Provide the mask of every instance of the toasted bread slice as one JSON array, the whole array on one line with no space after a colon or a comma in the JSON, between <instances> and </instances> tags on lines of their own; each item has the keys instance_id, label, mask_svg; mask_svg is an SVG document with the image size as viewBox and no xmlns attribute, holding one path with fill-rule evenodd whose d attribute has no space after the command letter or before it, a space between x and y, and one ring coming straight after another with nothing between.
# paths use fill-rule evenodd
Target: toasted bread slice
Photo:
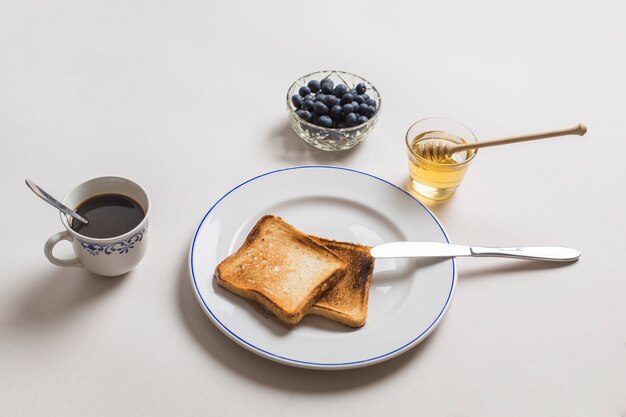
<instances>
[{"instance_id":1,"label":"toasted bread slice","mask_svg":"<svg viewBox=\"0 0 626 417\"><path fill-rule=\"evenodd\" d=\"M347 263L328 249L276 216L267 215L260 219L249 234L240 249L228 257L217 266L215 273L218 284L231 291L246 298L255 300L264 308L286 324L297 324L318 298L344 276L347 268Z\"/></svg>"},{"instance_id":2,"label":"toasted bread slice","mask_svg":"<svg viewBox=\"0 0 626 417\"><path fill-rule=\"evenodd\" d=\"M370 254L371 247L352 243L334 241L314 236L309 236L319 243L325 246L346 261L349 265L345 275L339 282L320 297L312 306L308 313L319 315L352 327L360 327L364 325L367 318L369 291L375 260Z\"/></svg>"}]
</instances>

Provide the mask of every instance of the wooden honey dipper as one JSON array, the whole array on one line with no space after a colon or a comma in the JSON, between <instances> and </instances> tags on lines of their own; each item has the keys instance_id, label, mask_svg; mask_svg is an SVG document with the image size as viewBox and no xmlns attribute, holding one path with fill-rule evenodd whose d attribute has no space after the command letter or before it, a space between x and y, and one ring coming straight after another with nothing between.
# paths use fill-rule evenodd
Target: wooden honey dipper
<instances>
[{"instance_id":1,"label":"wooden honey dipper","mask_svg":"<svg viewBox=\"0 0 626 417\"><path fill-rule=\"evenodd\" d=\"M459 144L453 144L446 140L434 140L423 143L419 143L416 149L416 153L422 157L436 162L441 161L455 153L470 149L477 149L487 147L496 146L514 143L548 138L569 135L575 135L582 136L586 133L587 129L584 124L580 124L570 128L523 135L507 137L498 139Z\"/></svg>"}]
</instances>

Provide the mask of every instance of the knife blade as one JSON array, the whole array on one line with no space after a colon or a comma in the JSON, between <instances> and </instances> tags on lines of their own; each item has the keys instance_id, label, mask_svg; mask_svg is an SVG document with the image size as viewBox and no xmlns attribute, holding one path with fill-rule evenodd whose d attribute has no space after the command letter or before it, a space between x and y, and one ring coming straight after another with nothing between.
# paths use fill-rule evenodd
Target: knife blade
<instances>
[{"instance_id":1,"label":"knife blade","mask_svg":"<svg viewBox=\"0 0 626 417\"><path fill-rule=\"evenodd\" d=\"M473 247L453 244L434 242L390 242L373 247L370 251L371 256L375 258L396 258L419 257L454 257L465 256L488 257L500 257L546 261L560 261L569 262L577 260L581 256L581 252L575 249L562 247L541 247L537 246L527 247Z\"/></svg>"}]
</instances>

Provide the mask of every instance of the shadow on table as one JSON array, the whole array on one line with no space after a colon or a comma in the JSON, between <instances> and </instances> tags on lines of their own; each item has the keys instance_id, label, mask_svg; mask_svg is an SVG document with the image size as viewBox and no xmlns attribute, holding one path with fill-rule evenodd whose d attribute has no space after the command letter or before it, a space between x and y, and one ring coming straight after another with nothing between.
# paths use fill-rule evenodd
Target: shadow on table
<instances>
[{"instance_id":1,"label":"shadow on table","mask_svg":"<svg viewBox=\"0 0 626 417\"><path fill-rule=\"evenodd\" d=\"M294 132L289 122L286 121L275 128L266 140L269 149L275 149L280 159L291 165L297 165L313 163L338 165L347 161L356 154L358 148L364 145L364 143L347 150L341 151L326 151L320 150L308 144Z\"/></svg>"},{"instance_id":2,"label":"shadow on table","mask_svg":"<svg viewBox=\"0 0 626 417\"><path fill-rule=\"evenodd\" d=\"M412 179L408 178L404 183L402 188L408 193L431 211L438 217L441 218L445 217L445 214L450 204L455 198L457 194L454 194L450 197L446 199L442 200L433 200L420 195L413 190L411 186L411 180ZM407 174L408 177L408 171Z\"/></svg>"},{"instance_id":3,"label":"shadow on table","mask_svg":"<svg viewBox=\"0 0 626 417\"><path fill-rule=\"evenodd\" d=\"M469 279L489 277L491 275L496 275L518 273L533 271L549 270L568 267L580 261L570 262L537 261L502 259L502 264L496 265L491 264L486 266L477 266L464 263L463 267L458 269L463 271L459 275L459 279Z\"/></svg>"},{"instance_id":4,"label":"shadow on table","mask_svg":"<svg viewBox=\"0 0 626 417\"><path fill-rule=\"evenodd\" d=\"M429 348L432 338L436 336L436 331L416 347L401 355L388 361L372 366L348 370L334 371L313 370L297 368L273 362L250 352L229 339L215 326L210 321L201 308L196 299L190 282L187 263L183 262L178 279L178 296L182 317L190 332L201 347L223 365L245 377L258 383L275 387L283 390L302 393L309 392L330 392L335 393L374 383L388 377L419 358L421 354Z\"/></svg>"},{"instance_id":5,"label":"shadow on table","mask_svg":"<svg viewBox=\"0 0 626 417\"><path fill-rule=\"evenodd\" d=\"M46 325L62 320L97 299L114 290L131 275L133 271L119 277L104 277L93 274L83 269L75 268L63 268L53 267L54 269L47 270L36 278L36 282L22 294L18 302L16 324L21 325ZM18 276L11 279L20 279Z\"/></svg>"}]
</instances>

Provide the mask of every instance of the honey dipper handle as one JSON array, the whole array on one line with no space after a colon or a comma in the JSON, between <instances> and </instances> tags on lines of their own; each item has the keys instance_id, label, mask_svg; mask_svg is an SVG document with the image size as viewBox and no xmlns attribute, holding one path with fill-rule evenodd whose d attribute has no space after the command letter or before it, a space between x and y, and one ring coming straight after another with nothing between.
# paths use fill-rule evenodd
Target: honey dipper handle
<instances>
[{"instance_id":1,"label":"honey dipper handle","mask_svg":"<svg viewBox=\"0 0 626 417\"><path fill-rule=\"evenodd\" d=\"M453 153L469 149L475 149L519 142L535 140L561 136L570 135L575 135L582 136L586 133L587 129L584 124L579 124L570 128L569 128L524 135L514 136L491 140L485 141L481 141L459 145L451 146L449 151Z\"/></svg>"}]
</instances>

